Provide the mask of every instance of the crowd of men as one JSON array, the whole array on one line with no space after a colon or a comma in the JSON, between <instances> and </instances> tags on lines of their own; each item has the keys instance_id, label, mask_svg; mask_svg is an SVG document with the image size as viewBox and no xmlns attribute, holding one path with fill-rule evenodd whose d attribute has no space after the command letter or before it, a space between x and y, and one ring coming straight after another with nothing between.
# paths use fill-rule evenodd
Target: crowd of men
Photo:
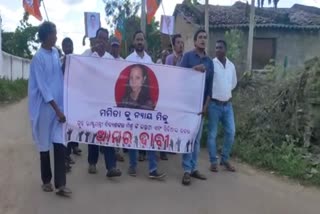
<instances>
[{"instance_id":1,"label":"crowd of men","mask_svg":"<svg viewBox=\"0 0 320 214\"><path fill-rule=\"evenodd\" d=\"M75 163L71 157L72 153L80 156L82 152L77 142L70 142L65 148L62 136L62 125L66 120L63 110L63 79L66 56L73 53L73 41L69 38L65 38L62 43L64 55L61 59L55 46L57 38L56 26L50 22L45 22L40 25L38 35L41 42L41 47L33 57L30 68L29 89L29 111L31 122L33 139L40 154L42 189L46 192L54 192L51 182L52 176L49 151L53 145L54 152L54 182L57 195L69 197L72 193L66 186L66 173L71 171L71 165ZM184 53L184 41L181 35L177 34L172 37L172 53L166 50L162 52L161 58L158 63L194 69L197 72L204 72L206 77L204 94L199 96L204 96L203 110L199 115L202 119L194 144L193 153L182 154L182 164L183 170L182 185L190 185L193 178L203 180L208 179L198 169L197 165L203 126L204 116L208 117L208 131L207 146L209 154L210 168L211 172L218 172L219 168L218 164L216 144L217 130L220 121L224 127L224 141L219 164L229 171L234 172L235 168L231 165L229 159L235 135L235 128L234 115L231 101L232 91L236 86L237 82L235 66L226 56L227 50L227 43L222 40L216 41L216 55L214 59L210 58L205 51L207 40L207 34L203 29L199 29L194 35L194 49ZM123 155L120 149L116 149L112 147L100 147L96 145L88 145L88 173L93 174L97 173L96 165L99 159L100 152L104 157L107 177L118 177L122 175L121 170L117 168L117 161L124 161L124 154L128 153L129 159L128 175L136 177L138 161L149 161L149 179L165 179L166 173L158 171L158 161L157 152L151 151L123 150ZM120 43L115 37L109 41L109 31L101 28L96 33L96 37L90 41L90 48L81 55L98 57L142 63L153 63L152 59L145 50L145 34L141 31L134 32L133 41L134 50L125 60L120 55ZM160 160L168 160L168 154L161 151ZM107 51L110 44L109 52Z\"/></svg>"}]
</instances>

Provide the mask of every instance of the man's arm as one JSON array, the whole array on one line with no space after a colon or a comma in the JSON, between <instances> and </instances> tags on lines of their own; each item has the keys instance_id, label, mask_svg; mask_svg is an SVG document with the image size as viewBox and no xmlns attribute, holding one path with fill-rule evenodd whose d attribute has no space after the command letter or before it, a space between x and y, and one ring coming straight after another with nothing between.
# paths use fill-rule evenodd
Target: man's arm
<instances>
[{"instance_id":1,"label":"man's arm","mask_svg":"<svg viewBox=\"0 0 320 214\"><path fill-rule=\"evenodd\" d=\"M170 61L172 57L172 55L171 54L167 56L165 62L166 65L172 65L172 63Z\"/></svg>"},{"instance_id":2,"label":"man's arm","mask_svg":"<svg viewBox=\"0 0 320 214\"><path fill-rule=\"evenodd\" d=\"M236 70L234 64L233 66L233 70L232 85L232 90L235 89L235 88L237 84L237 75Z\"/></svg>"},{"instance_id":3,"label":"man's arm","mask_svg":"<svg viewBox=\"0 0 320 214\"><path fill-rule=\"evenodd\" d=\"M204 94L205 92L205 103L203 107L203 113L206 114L207 112L208 106L210 101L212 97L212 90L213 82L214 70L213 61L210 65L209 70L206 71L205 89Z\"/></svg>"},{"instance_id":4,"label":"man's arm","mask_svg":"<svg viewBox=\"0 0 320 214\"><path fill-rule=\"evenodd\" d=\"M54 110L59 119L60 122L65 122L65 117L54 100L52 93L52 92L48 86L46 80L46 75L47 75L46 71L41 64L38 58L36 58L34 62L31 64L31 68L34 72L35 73L35 77L38 87L39 90L45 102L45 103L49 103Z\"/></svg>"},{"instance_id":5,"label":"man's arm","mask_svg":"<svg viewBox=\"0 0 320 214\"><path fill-rule=\"evenodd\" d=\"M189 54L187 53L185 54L184 54L180 62L177 66L188 68L190 68L189 63L188 64L189 61L188 60L189 56L188 58Z\"/></svg>"}]
</instances>

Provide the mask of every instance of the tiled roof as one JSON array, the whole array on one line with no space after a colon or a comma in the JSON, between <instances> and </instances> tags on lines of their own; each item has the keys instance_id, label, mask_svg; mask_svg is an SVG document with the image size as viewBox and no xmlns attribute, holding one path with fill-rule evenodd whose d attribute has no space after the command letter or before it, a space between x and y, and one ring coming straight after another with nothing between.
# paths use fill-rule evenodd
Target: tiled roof
<instances>
[{"instance_id":1,"label":"tiled roof","mask_svg":"<svg viewBox=\"0 0 320 214\"><path fill-rule=\"evenodd\" d=\"M304 29L320 29L320 8L313 7L296 4L290 8L256 8L255 17L256 23L256 27L267 28L281 28ZM225 28L244 27L248 27L250 10L250 5L241 2L237 2L231 6L219 6L209 5L209 19L210 27L215 28ZM192 5L184 3L176 5L174 15L182 14L188 22L199 24L204 24L204 5Z\"/></svg>"}]
</instances>

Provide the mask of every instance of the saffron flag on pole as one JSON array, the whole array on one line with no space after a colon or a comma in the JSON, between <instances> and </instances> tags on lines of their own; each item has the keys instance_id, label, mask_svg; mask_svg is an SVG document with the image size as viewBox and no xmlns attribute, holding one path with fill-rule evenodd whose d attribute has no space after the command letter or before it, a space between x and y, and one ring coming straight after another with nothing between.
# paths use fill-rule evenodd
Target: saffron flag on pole
<instances>
[{"instance_id":1,"label":"saffron flag on pole","mask_svg":"<svg viewBox=\"0 0 320 214\"><path fill-rule=\"evenodd\" d=\"M116 28L115 32L115 36L120 42L124 40L125 40L125 16L124 12L122 12L119 17Z\"/></svg>"},{"instance_id":2,"label":"saffron flag on pole","mask_svg":"<svg viewBox=\"0 0 320 214\"><path fill-rule=\"evenodd\" d=\"M23 0L23 6L26 12L38 19L40 21L42 21L42 16L40 10L40 0Z\"/></svg>"},{"instance_id":3,"label":"saffron flag on pole","mask_svg":"<svg viewBox=\"0 0 320 214\"><path fill-rule=\"evenodd\" d=\"M152 20L156 13L156 12L160 5L161 4L161 0L148 0L146 1L147 9L147 24L151 24Z\"/></svg>"}]
</instances>

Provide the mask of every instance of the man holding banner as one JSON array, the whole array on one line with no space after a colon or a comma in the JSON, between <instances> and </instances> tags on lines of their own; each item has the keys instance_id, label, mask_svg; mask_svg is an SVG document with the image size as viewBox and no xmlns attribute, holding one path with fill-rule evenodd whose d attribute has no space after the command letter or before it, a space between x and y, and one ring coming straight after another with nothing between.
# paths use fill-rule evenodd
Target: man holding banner
<instances>
[{"instance_id":1,"label":"man holding banner","mask_svg":"<svg viewBox=\"0 0 320 214\"><path fill-rule=\"evenodd\" d=\"M66 171L65 160L66 150L62 136L62 123L66 123L66 118L64 114L63 101L63 75L60 64L58 50L54 48L57 38L57 33L55 24L48 22L43 22L40 26L38 32L38 36L41 43L41 47L34 56L31 62L30 69L30 75L28 84L29 112L32 130L32 136L35 143L40 154L41 176L43 184L42 187L43 191L48 192L53 192L53 187L51 183L52 175L50 160L50 150L53 146L54 152L54 179L55 187L57 190L56 195L70 197L71 191L66 186Z\"/></svg>"},{"instance_id":2,"label":"man holding banner","mask_svg":"<svg viewBox=\"0 0 320 214\"><path fill-rule=\"evenodd\" d=\"M127 61L143 63L153 64L151 57L145 52L145 36L143 32L141 31L136 31L134 34L133 38L134 52L129 55L126 59ZM157 161L156 152L154 151L148 151L147 154L148 154L149 168L149 177L152 179L161 179L165 177L167 175L164 173L159 173L157 170ZM130 166L128 171L129 175L134 176L136 176L137 158L137 151L135 150L129 150L130 162ZM143 151L139 151L140 155L146 152Z\"/></svg>"},{"instance_id":3,"label":"man holding banner","mask_svg":"<svg viewBox=\"0 0 320 214\"><path fill-rule=\"evenodd\" d=\"M83 55L88 56L92 56L111 59L113 58L107 51L106 53L107 48L107 44L109 36L109 33L107 29L101 28L97 30L96 37L94 43L94 44L91 50L87 50ZM107 147L103 149L105 164L107 171L106 177L117 177L122 175L120 174L122 174L120 170L116 168L116 160L117 162L115 148L111 147ZM97 172L96 165L98 161L99 157L99 146L89 144L88 147L88 161L89 165L88 172L91 174L96 174Z\"/></svg>"},{"instance_id":4,"label":"man holding banner","mask_svg":"<svg viewBox=\"0 0 320 214\"><path fill-rule=\"evenodd\" d=\"M206 77L204 95L203 103L204 105L202 113L206 113L208 104L210 100L211 95L210 95L212 87L213 73L213 65L212 61L206 54L205 50L207 39L207 35L205 30L199 29L194 35L194 43L195 49L184 54L184 55L180 64L181 67L192 68L197 71L206 73ZM184 171L184 175L182 179L182 185L191 185L191 177L193 177L202 180L206 180L206 177L197 170L197 166L198 156L200 149L200 144L202 133L203 124L203 120L201 120L201 124L196 137L194 144L193 153L187 153L183 155L183 163L182 163Z\"/></svg>"}]
</instances>

